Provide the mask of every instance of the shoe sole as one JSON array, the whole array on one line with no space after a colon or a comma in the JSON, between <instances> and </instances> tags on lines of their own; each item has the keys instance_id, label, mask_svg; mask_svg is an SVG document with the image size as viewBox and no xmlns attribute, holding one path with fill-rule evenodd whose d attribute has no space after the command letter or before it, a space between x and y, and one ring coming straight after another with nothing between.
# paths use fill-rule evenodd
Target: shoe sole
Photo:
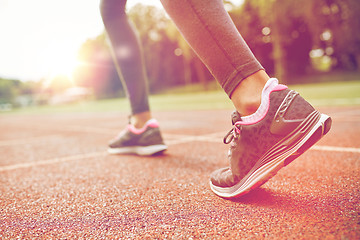
<instances>
[{"instance_id":1,"label":"shoe sole","mask_svg":"<svg viewBox=\"0 0 360 240\"><path fill-rule=\"evenodd\" d=\"M108 148L108 153L113 154L134 154L142 156L148 156L153 155L164 151L168 148L167 147L166 145L159 144L161 145L142 146L125 147L121 148Z\"/></svg>"},{"instance_id":2,"label":"shoe sole","mask_svg":"<svg viewBox=\"0 0 360 240\"><path fill-rule=\"evenodd\" d=\"M308 129L306 134L299 137L289 135L288 138L283 139L280 143L266 153L263 158L258 161L254 167L239 183L232 187L226 187L226 188L215 186L210 180L210 186L213 192L218 195L225 198L232 198L239 197L260 186L266 182L275 175L282 168L286 166L297 158L329 132L332 121L330 117L324 114L320 114L320 116L315 124L310 121L303 124L303 128L309 128L309 123L312 128ZM304 131L304 129L298 129L299 134ZM289 145L285 145L291 141ZM295 140L290 138L295 138ZM270 160L265 160L270 158Z\"/></svg>"}]
</instances>

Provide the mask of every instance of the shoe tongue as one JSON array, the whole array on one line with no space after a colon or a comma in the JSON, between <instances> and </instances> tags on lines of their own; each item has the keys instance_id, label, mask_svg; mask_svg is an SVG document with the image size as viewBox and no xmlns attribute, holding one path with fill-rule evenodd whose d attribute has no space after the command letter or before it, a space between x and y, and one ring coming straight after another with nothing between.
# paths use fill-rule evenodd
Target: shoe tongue
<instances>
[{"instance_id":1,"label":"shoe tongue","mask_svg":"<svg viewBox=\"0 0 360 240\"><path fill-rule=\"evenodd\" d=\"M233 111L231 115L232 124L233 126L236 122L241 121L241 117L240 112L239 114L236 110L234 111Z\"/></svg>"}]
</instances>

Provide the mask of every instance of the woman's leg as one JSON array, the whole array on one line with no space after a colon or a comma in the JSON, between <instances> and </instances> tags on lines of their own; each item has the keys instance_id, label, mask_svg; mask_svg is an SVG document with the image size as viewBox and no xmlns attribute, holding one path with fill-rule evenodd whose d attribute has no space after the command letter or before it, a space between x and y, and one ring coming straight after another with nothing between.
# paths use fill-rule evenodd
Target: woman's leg
<instances>
[{"instance_id":1,"label":"woman's leg","mask_svg":"<svg viewBox=\"0 0 360 240\"><path fill-rule=\"evenodd\" d=\"M217 80L231 99L236 109L242 114L247 115L254 112L259 107L261 99L261 92L269 77L263 69L236 28L227 12L224 8L222 0L161 0L164 7L183 35Z\"/></svg>"},{"instance_id":2,"label":"woman's leg","mask_svg":"<svg viewBox=\"0 0 360 240\"><path fill-rule=\"evenodd\" d=\"M139 40L133 27L129 21L125 12L126 0L101 0L100 8L103 21L112 46L112 53L116 67L123 84L126 88L128 97L131 105L132 115L132 122L134 126L140 128L151 118L151 115L148 100L148 84L141 47Z\"/></svg>"},{"instance_id":3,"label":"woman's leg","mask_svg":"<svg viewBox=\"0 0 360 240\"><path fill-rule=\"evenodd\" d=\"M108 152L112 154L127 154L150 155L164 151L168 148L164 143L161 135L158 123L155 119L152 119L148 101L148 93L147 78L143 60L141 45L134 29L128 20L125 11L126 0L101 0L100 8L105 28L111 42L113 58L118 72L123 84L126 88L132 111L131 122L117 137L110 141L109 145Z\"/></svg>"},{"instance_id":4,"label":"woman's leg","mask_svg":"<svg viewBox=\"0 0 360 240\"><path fill-rule=\"evenodd\" d=\"M270 79L253 55L224 8L221 0L161 0L164 6L186 39L210 70L229 96L237 110L232 114L233 129L225 136L224 143L231 143L228 155L230 162L230 167L217 170L211 174L210 186L214 193L220 196L228 198L240 196L259 186L275 175L277 171L291 162L298 157L328 132L331 126L331 118L317 111L297 93L278 83L277 79Z\"/></svg>"}]
</instances>

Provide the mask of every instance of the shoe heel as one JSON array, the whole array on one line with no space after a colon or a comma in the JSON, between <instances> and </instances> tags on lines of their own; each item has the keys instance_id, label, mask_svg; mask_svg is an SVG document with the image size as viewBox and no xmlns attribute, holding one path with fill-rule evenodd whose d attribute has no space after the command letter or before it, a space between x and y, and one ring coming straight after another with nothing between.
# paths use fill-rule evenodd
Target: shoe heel
<instances>
[{"instance_id":1,"label":"shoe heel","mask_svg":"<svg viewBox=\"0 0 360 240\"><path fill-rule=\"evenodd\" d=\"M284 166L286 166L289 164L306 151L317 142L325 135L328 133L331 127L332 121L330 117L324 114L323 113L319 121L323 124L320 124L316 130L311 136L297 151L287 158L284 162Z\"/></svg>"},{"instance_id":2,"label":"shoe heel","mask_svg":"<svg viewBox=\"0 0 360 240\"><path fill-rule=\"evenodd\" d=\"M326 135L330 130L332 124L332 120L331 117L329 117L325 120L324 125L324 130L323 135Z\"/></svg>"}]
</instances>

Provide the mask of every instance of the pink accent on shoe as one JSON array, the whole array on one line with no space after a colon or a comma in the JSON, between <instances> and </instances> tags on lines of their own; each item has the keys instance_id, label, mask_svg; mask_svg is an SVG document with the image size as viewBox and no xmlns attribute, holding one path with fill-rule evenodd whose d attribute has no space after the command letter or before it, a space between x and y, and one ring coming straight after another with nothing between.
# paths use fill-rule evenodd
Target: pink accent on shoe
<instances>
[{"instance_id":1,"label":"pink accent on shoe","mask_svg":"<svg viewBox=\"0 0 360 240\"><path fill-rule=\"evenodd\" d=\"M133 133L138 135L144 133L148 126L149 127L155 128L159 127L159 123L154 119L150 119L152 120L147 121L145 125L142 128L138 129L133 126L134 125L129 124L127 127L129 131Z\"/></svg>"},{"instance_id":2,"label":"pink accent on shoe","mask_svg":"<svg viewBox=\"0 0 360 240\"><path fill-rule=\"evenodd\" d=\"M159 124L156 119L152 119L147 122L147 126L155 128L159 127Z\"/></svg>"},{"instance_id":3,"label":"pink accent on shoe","mask_svg":"<svg viewBox=\"0 0 360 240\"><path fill-rule=\"evenodd\" d=\"M235 131L237 134L241 134L241 130L235 123L234 127Z\"/></svg>"},{"instance_id":4,"label":"pink accent on shoe","mask_svg":"<svg viewBox=\"0 0 360 240\"><path fill-rule=\"evenodd\" d=\"M263 115L258 119L256 121L248 122L239 121L234 124L235 125L239 124L240 125L252 125L257 123L261 121L266 115L269 109L270 105L270 96L272 92L277 91L284 90L288 88L287 86L281 84L277 85L269 94L268 97L268 103L267 108Z\"/></svg>"},{"instance_id":5,"label":"pink accent on shoe","mask_svg":"<svg viewBox=\"0 0 360 240\"><path fill-rule=\"evenodd\" d=\"M284 85L280 84L276 86L272 91L278 91L287 89L288 87Z\"/></svg>"}]
</instances>

